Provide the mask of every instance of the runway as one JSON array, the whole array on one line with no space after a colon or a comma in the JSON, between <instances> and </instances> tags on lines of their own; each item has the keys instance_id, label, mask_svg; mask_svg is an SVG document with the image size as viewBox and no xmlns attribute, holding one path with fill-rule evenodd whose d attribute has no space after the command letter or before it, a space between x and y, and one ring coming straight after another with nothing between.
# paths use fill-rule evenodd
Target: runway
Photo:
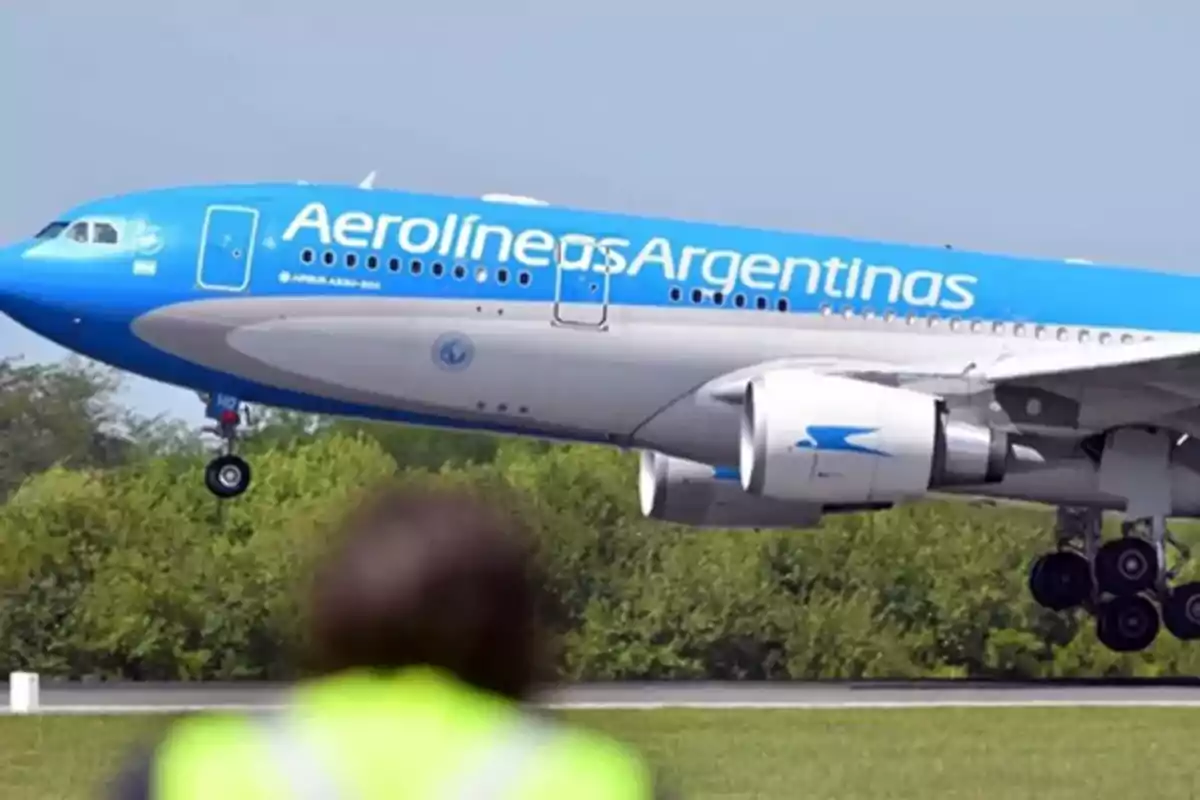
<instances>
[{"instance_id":1,"label":"runway","mask_svg":"<svg viewBox=\"0 0 1200 800\"><path fill-rule=\"evenodd\" d=\"M1129 684L1125 685L1052 684L983 684L960 682L908 683L886 682L855 683L692 683L579 685L559 688L542 693L541 705L566 709L887 709L955 707L1200 707L1200 685ZM266 710L279 707L286 697L287 685L271 684L59 684L43 681L40 694L40 714L109 714L176 713L204 710ZM10 713L6 701L0 713Z\"/></svg>"}]
</instances>

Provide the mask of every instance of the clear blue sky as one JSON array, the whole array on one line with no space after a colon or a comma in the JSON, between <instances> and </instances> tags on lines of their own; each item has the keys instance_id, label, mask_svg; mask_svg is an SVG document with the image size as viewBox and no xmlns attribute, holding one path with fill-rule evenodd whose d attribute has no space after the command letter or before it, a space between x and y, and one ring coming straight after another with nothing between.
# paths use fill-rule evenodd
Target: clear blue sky
<instances>
[{"instance_id":1,"label":"clear blue sky","mask_svg":"<svg viewBox=\"0 0 1200 800\"><path fill-rule=\"evenodd\" d=\"M356 181L375 168L381 185L458 193L515 192L585 206L995 250L1191 268L1200 243L1200 4L1064 0L997 4L1006 10L972 14L949 2L711 2L707 0L384 3L359 0L208 0L187 5L134 0L93 4L0 3L0 103L6 110L0 135L0 242L30 234L64 208L96 195L163 184L291 179ZM202 410L192 393L134 380L129 395L141 409L197 420ZM63 351L0 319L0 354L54 360Z\"/></svg>"}]
</instances>

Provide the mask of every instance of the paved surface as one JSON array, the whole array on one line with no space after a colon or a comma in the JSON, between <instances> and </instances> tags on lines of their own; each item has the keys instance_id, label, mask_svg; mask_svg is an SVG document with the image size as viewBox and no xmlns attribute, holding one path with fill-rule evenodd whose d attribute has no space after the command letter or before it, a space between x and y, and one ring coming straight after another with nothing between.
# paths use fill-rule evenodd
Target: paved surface
<instances>
[{"instance_id":1,"label":"paved surface","mask_svg":"<svg viewBox=\"0 0 1200 800\"><path fill-rule=\"evenodd\" d=\"M715 684L698 683L579 685L548 692L543 696L549 706L577 708L845 708L1079 706L1155 706L1200 707L1200 680L1190 685L1140 684L1106 685L1040 683L1008 685L1000 684L943 683ZM42 713L150 713L222 708L244 709L269 708L279 705L287 686L267 684L59 684L43 681L39 696ZM0 701L0 713L9 713L6 699ZM7 699L7 683L2 689Z\"/></svg>"}]
</instances>

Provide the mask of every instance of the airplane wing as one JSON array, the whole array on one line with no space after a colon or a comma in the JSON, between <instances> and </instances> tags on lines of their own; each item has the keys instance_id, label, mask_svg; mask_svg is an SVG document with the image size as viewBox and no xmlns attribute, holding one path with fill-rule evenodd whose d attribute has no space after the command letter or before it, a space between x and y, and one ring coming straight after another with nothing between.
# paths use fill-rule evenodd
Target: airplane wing
<instances>
[{"instance_id":1,"label":"airplane wing","mask_svg":"<svg viewBox=\"0 0 1200 800\"><path fill-rule=\"evenodd\" d=\"M1122 424L1149 423L1168 424L1200 436L1200 341L1190 337L1164 341L1143 341L1040 353L1006 354L973 362L965 360L887 368L838 370L842 375L942 394L969 394L990 389L1013 423L1024 426L1101 429Z\"/></svg>"},{"instance_id":2,"label":"airplane wing","mask_svg":"<svg viewBox=\"0 0 1200 800\"><path fill-rule=\"evenodd\" d=\"M1171 341L1151 341L1116 345L1104 350L1090 348L1082 352L1052 354L1030 354L998 359L975 370L970 374L994 386L1026 386L1079 392L1105 389L1138 390L1174 397L1192 404L1200 402L1200 343L1190 338Z\"/></svg>"},{"instance_id":3,"label":"airplane wing","mask_svg":"<svg viewBox=\"0 0 1200 800\"><path fill-rule=\"evenodd\" d=\"M1128 382L1172 382L1183 376L1193 378L1200 374L1200 343L1189 338L1175 341L1148 341L1110 346L1106 349L1089 348L1080 352L1019 355L999 358L979 370L980 377L994 383L1050 378L1067 379L1075 381ZM1200 398L1200 385L1194 385L1190 391Z\"/></svg>"},{"instance_id":4,"label":"airplane wing","mask_svg":"<svg viewBox=\"0 0 1200 800\"><path fill-rule=\"evenodd\" d=\"M783 368L800 368L945 396L966 396L991 390L1012 423L1028 429L1059 428L1066 430L1101 429L1122 424L1151 423L1169 424L1200 437L1200 337L1170 339L1059 349L1055 351L980 356L975 362L969 356L925 363L896 364L830 359L788 359L763 363L722 376L702 387L699 394L727 404L740 404L746 381L763 372Z\"/></svg>"},{"instance_id":5,"label":"airplane wing","mask_svg":"<svg viewBox=\"0 0 1200 800\"><path fill-rule=\"evenodd\" d=\"M1008 354L973 361L969 358L899 365L895 363L793 358L761 363L725 375L705 386L707 394L725 402L739 402L746 381L761 372L783 368L799 368L894 385L908 385L927 382L967 390L1008 385L1096 387L1111 386L1121 387L1150 386L1200 401L1200 339L1190 338L1172 341L1151 341L1083 348L1079 350L1044 353Z\"/></svg>"}]
</instances>

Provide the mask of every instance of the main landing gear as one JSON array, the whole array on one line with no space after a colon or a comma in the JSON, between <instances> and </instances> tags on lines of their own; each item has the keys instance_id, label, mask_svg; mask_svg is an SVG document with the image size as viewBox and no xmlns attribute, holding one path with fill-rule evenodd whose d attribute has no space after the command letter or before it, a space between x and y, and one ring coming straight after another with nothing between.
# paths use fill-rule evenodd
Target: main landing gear
<instances>
[{"instance_id":1,"label":"main landing gear","mask_svg":"<svg viewBox=\"0 0 1200 800\"><path fill-rule=\"evenodd\" d=\"M1172 586L1179 569L1167 569L1166 547L1171 546L1180 554L1180 564L1191 556L1188 550L1172 536L1166 526L1171 486L1160 473L1168 468L1171 441L1164 432L1123 430L1109 436L1101 459L1101 491L1115 493L1120 486L1128 500L1121 538L1102 542L1101 512L1096 509L1059 508L1056 527L1057 549L1034 560L1028 582L1035 601L1054 612L1083 607L1095 616L1097 636L1106 647L1119 652L1136 652L1151 646L1163 626L1178 639L1188 641L1200 639L1200 581Z\"/></svg>"},{"instance_id":2,"label":"main landing gear","mask_svg":"<svg viewBox=\"0 0 1200 800\"><path fill-rule=\"evenodd\" d=\"M221 438L221 454L210 461L205 470L205 483L210 492L222 499L230 499L241 495L248 489L251 482L251 471L248 463L235 453L241 419L241 403L237 398L217 394L208 399L206 416L217 423L205 430Z\"/></svg>"}]
</instances>

